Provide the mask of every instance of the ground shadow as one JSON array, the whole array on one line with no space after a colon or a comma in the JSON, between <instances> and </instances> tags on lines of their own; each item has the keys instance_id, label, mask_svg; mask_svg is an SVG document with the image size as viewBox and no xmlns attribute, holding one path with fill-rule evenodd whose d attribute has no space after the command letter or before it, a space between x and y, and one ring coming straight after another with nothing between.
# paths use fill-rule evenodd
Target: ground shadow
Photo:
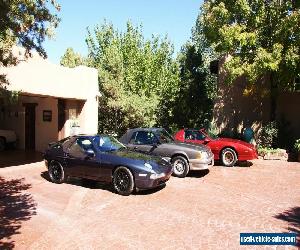
<instances>
[{"instance_id":1,"label":"ground shadow","mask_svg":"<svg viewBox=\"0 0 300 250\"><path fill-rule=\"evenodd\" d=\"M201 171L197 170L191 170L186 177L199 178L201 178L205 176L209 173L209 169L204 169L206 170L199 170Z\"/></svg>"},{"instance_id":2,"label":"ground shadow","mask_svg":"<svg viewBox=\"0 0 300 250\"><path fill-rule=\"evenodd\" d=\"M297 234L297 241L296 245L299 246L300 246L300 207L294 207L274 216L276 218L288 222L287 232L293 232Z\"/></svg>"},{"instance_id":3,"label":"ground shadow","mask_svg":"<svg viewBox=\"0 0 300 250\"><path fill-rule=\"evenodd\" d=\"M20 179L6 180L0 176L0 249L12 249L15 244L11 237L16 234L20 234L20 229L23 221L29 220L32 216L36 214L36 204L30 194L22 193L32 187L30 184L25 184L24 179Z\"/></svg>"},{"instance_id":4,"label":"ground shadow","mask_svg":"<svg viewBox=\"0 0 300 250\"><path fill-rule=\"evenodd\" d=\"M112 184L86 179L83 178L69 177L66 183L86 188L93 189L99 189L107 191L114 193L116 193L112 186ZM137 191L139 192L133 192L133 195L147 195L158 192L158 191L163 189L166 185L164 184L154 189L142 190ZM45 171L41 173L41 177L50 182L51 182L49 175L47 171Z\"/></svg>"},{"instance_id":5,"label":"ground shadow","mask_svg":"<svg viewBox=\"0 0 300 250\"><path fill-rule=\"evenodd\" d=\"M0 152L0 168L15 166L33 163L42 161L43 160L42 153L34 151L16 150L10 149L12 150L7 150Z\"/></svg>"},{"instance_id":6,"label":"ground shadow","mask_svg":"<svg viewBox=\"0 0 300 250\"><path fill-rule=\"evenodd\" d=\"M250 167L254 164L250 161L239 161L233 166L236 167ZM222 165L221 161L217 160L215 160L214 166L215 166L226 167Z\"/></svg>"}]
</instances>

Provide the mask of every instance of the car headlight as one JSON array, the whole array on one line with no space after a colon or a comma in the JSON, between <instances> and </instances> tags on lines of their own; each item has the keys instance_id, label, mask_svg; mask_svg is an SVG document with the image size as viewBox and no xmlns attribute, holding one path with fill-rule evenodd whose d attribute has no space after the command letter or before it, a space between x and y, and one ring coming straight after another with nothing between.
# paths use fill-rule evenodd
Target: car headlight
<instances>
[{"instance_id":1,"label":"car headlight","mask_svg":"<svg viewBox=\"0 0 300 250\"><path fill-rule=\"evenodd\" d=\"M164 173L156 174L158 173L154 173L150 175L150 179L156 179L164 177L166 174Z\"/></svg>"},{"instance_id":2,"label":"car headlight","mask_svg":"<svg viewBox=\"0 0 300 250\"><path fill-rule=\"evenodd\" d=\"M197 152L196 155L196 159L203 159L208 157L208 156L207 152Z\"/></svg>"}]
</instances>

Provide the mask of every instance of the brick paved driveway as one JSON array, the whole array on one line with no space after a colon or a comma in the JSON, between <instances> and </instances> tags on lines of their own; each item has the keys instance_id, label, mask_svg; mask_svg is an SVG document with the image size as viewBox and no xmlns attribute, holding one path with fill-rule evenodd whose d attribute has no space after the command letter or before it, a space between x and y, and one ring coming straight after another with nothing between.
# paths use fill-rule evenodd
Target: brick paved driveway
<instances>
[{"instance_id":1,"label":"brick paved driveway","mask_svg":"<svg viewBox=\"0 0 300 250\"><path fill-rule=\"evenodd\" d=\"M184 179L172 177L165 187L160 190L143 192L127 197L122 197L111 192L109 186L91 186L83 185L79 180L72 180L68 183L58 185L48 182L44 166L42 162L4 168L0 168L0 248L33 249L92 249L96 248L105 249L290 249L282 247L259 247L255 248L241 247L239 243L239 232L284 232L293 231L300 232L300 163L289 163L281 161L270 161L256 160L251 167L226 168L218 166L213 167L208 174L202 175L196 172Z\"/></svg>"}]
</instances>

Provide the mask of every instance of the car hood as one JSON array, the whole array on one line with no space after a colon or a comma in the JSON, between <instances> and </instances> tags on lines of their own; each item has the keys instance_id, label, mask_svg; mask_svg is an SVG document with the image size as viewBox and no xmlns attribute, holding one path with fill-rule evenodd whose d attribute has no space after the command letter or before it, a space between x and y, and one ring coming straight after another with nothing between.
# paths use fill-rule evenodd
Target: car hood
<instances>
[{"instance_id":1,"label":"car hood","mask_svg":"<svg viewBox=\"0 0 300 250\"><path fill-rule=\"evenodd\" d=\"M201 144L195 144L179 142L171 142L169 143L164 143L164 145L166 145L174 149L182 150L187 149L195 150L200 151L204 151L206 152L211 150L206 146Z\"/></svg>"},{"instance_id":2,"label":"car hood","mask_svg":"<svg viewBox=\"0 0 300 250\"><path fill-rule=\"evenodd\" d=\"M141 153L127 149L124 149L120 150L112 151L111 154L121 157L137 160L139 160L147 162L152 161L159 162L161 161L161 157L159 157L147 154Z\"/></svg>"},{"instance_id":3,"label":"car hood","mask_svg":"<svg viewBox=\"0 0 300 250\"><path fill-rule=\"evenodd\" d=\"M215 140L219 141L233 143L239 144L245 146L252 148L253 148L255 147L251 144L241 140L229 138L219 138Z\"/></svg>"}]
</instances>

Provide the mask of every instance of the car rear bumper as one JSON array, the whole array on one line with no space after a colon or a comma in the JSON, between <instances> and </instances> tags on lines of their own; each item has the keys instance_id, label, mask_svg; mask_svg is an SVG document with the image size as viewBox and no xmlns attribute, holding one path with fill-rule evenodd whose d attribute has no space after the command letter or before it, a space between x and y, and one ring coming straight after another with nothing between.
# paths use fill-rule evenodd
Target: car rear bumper
<instances>
[{"instance_id":1,"label":"car rear bumper","mask_svg":"<svg viewBox=\"0 0 300 250\"><path fill-rule=\"evenodd\" d=\"M214 159L213 155L208 158L204 160L192 159L189 160L190 170L204 170L209 168L213 166L214 164Z\"/></svg>"},{"instance_id":2,"label":"car rear bumper","mask_svg":"<svg viewBox=\"0 0 300 250\"><path fill-rule=\"evenodd\" d=\"M144 176L139 176L139 174L136 174L135 183L137 189L150 189L158 187L166 183L170 178L173 172L173 168L171 171L157 175L157 177L156 179L154 175L152 178L153 179L151 179L149 174L148 174Z\"/></svg>"}]
</instances>

